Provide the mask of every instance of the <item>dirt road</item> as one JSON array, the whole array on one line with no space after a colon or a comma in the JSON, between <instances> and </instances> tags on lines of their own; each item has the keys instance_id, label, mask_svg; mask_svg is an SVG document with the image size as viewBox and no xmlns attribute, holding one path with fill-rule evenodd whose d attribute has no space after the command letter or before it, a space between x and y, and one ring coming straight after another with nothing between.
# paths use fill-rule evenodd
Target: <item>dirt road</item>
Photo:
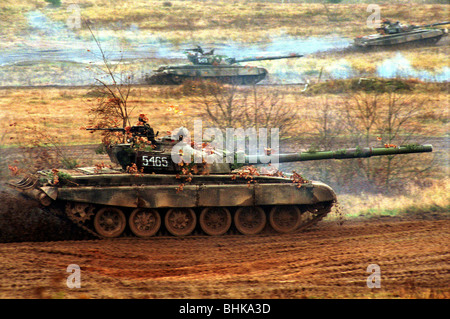
<instances>
[{"instance_id":1,"label":"dirt road","mask_svg":"<svg viewBox=\"0 0 450 319\"><path fill-rule=\"evenodd\" d=\"M347 220L342 226L332 220L324 220L312 230L291 235L280 235L270 234L254 237L235 235L223 237L191 237L183 238L165 237L142 240L134 238L123 238L111 240L81 240L42 242L0 243L0 298L349 298L450 298L449 217L445 214L434 218L417 216L413 218L386 217L368 220ZM72 273L67 272L67 267L72 264L80 265L80 288L67 288L67 279ZM367 279L372 274L366 271L371 263L379 266L381 288L368 288Z\"/></svg>"}]
</instances>

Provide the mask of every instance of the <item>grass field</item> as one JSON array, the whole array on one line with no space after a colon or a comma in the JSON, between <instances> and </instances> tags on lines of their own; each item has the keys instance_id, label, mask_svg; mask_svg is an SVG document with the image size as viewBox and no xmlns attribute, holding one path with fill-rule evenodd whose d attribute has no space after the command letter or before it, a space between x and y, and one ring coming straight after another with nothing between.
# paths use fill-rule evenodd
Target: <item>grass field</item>
<instances>
[{"instance_id":1,"label":"grass field","mask_svg":"<svg viewBox=\"0 0 450 319\"><path fill-rule=\"evenodd\" d=\"M68 3L63 1L61 7L53 7L42 1L22 0L12 3L0 3L0 49L7 55L20 55L10 63L3 63L0 57L0 85L90 84L89 78L94 75L86 71L86 63L80 63L77 59L89 50L93 51L91 34L82 22L79 27L73 25L75 15L89 21L94 32L104 46L112 51L139 52L139 58L134 58L127 69L138 77L162 64L183 62L172 57L185 49L198 44L211 48L217 46L227 49L227 55L238 55L258 47L262 50L268 45L286 53L295 52L308 55L300 59L260 62L260 66L265 67L283 83L295 74L294 82L316 79L323 73L323 78L344 78L360 76L384 76L381 68L394 65L410 76L424 80L448 80L450 66L448 62L449 44L380 52L328 52L324 54L310 54L332 41L350 45L355 37L376 32L367 23L367 4L356 1L345 1L339 4L329 4L305 2L225 1L105 1L81 0ZM449 4L430 3L416 0L405 3L384 4L380 2L380 17L418 25L449 20ZM54 60L45 57L45 53L54 50L64 51L62 59ZM99 62L99 56L94 54L86 58L95 63ZM34 54L31 62L21 61L22 54L26 60L30 54Z\"/></svg>"},{"instance_id":2,"label":"grass field","mask_svg":"<svg viewBox=\"0 0 450 319\"><path fill-rule=\"evenodd\" d=\"M450 184L450 180L447 178L442 180L437 181L426 187L413 187L403 194L399 196L395 196L391 197L380 194L352 195L349 194L341 195L339 200L344 209L347 213L347 217L351 218L356 217L362 217L367 218L385 216L420 216L432 218L433 214L437 214L441 213L448 214L450 207L449 188ZM356 211L351 209L355 207L359 208ZM340 216L330 216L332 219Z\"/></svg>"},{"instance_id":3,"label":"grass field","mask_svg":"<svg viewBox=\"0 0 450 319\"><path fill-rule=\"evenodd\" d=\"M97 98L89 96L89 88L46 88L8 88L0 89L0 107L2 111L0 119L0 129L3 133L0 141L2 146L17 145L23 137L21 133L33 128L54 138L65 144L84 144L95 143L99 141L98 137L80 129L89 125L90 116L89 112ZM182 93L186 87L144 86L137 86L132 88L128 103L133 108L132 119L132 124L140 113L147 114L151 121L152 126L161 132L170 131L183 125L192 130L194 118L206 118L206 111L201 105L201 101L195 95ZM336 109L342 108L345 100L348 96L344 93L339 93L339 85L346 81L327 82L315 91L314 86L303 93L299 86L273 87L265 87L261 89L259 94L269 94L276 91L284 96L283 103L293 108L301 124L293 128L288 132L287 136L306 136L320 133L313 128L318 125L320 108L324 103L324 99ZM448 132L448 96L445 90L446 85L422 84L417 86L416 92L399 94L405 98L413 97L418 100L423 100L420 110L420 114L410 122L410 126L415 128L414 134L431 137L447 136ZM168 110L169 106L177 106L183 112L182 117ZM241 88L242 92L249 88ZM308 106L316 106L313 110Z\"/></svg>"},{"instance_id":4,"label":"grass field","mask_svg":"<svg viewBox=\"0 0 450 319\"><path fill-rule=\"evenodd\" d=\"M36 10L48 10L48 15L53 21L66 22L73 12L67 9L68 4L77 4L83 17L87 18L99 29L109 29L113 37L125 36L131 27L152 33L159 38L178 43L190 38L199 42L208 41L218 41L231 39L247 42L264 39L278 33L300 36L308 36L329 34L331 29L335 33L352 37L372 31L366 24L369 14L366 10L368 4L354 1L345 1L340 4L330 4L290 1L275 1L271 2L261 1L152 1L136 0L131 2L124 0L115 1L105 0L82 0L67 2L63 1L61 7L50 7L44 1L32 0L20 0L13 3L2 3L0 7L2 19L0 25L8 37L13 40L22 32L29 28L24 12ZM440 4L423 4L423 1L410 1L403 3L386 3L370 0L369 4L379 2L382 18L389 18L419 24L448 20L448 5ZM75 30L80 36L89 37L86 29Z\"/></svg>"}]
</instances>

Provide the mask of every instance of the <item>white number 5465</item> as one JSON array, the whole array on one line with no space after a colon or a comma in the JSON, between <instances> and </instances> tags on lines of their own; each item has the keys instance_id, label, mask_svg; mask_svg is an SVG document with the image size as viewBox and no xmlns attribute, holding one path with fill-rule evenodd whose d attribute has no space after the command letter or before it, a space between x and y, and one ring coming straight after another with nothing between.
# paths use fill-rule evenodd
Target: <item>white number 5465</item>
<instances>
[{"instance_id":1,"label":"white number 5465","mask_svg":"<svg viewBox=\"0 0 450 319\"><path fill-rule=\"evenodd\" d=\"M168 167L169 165L168 160L166 157L152 156L142 156L142 162L143 166L149 166L164 167Z\"/></svg>"}]
</instances>

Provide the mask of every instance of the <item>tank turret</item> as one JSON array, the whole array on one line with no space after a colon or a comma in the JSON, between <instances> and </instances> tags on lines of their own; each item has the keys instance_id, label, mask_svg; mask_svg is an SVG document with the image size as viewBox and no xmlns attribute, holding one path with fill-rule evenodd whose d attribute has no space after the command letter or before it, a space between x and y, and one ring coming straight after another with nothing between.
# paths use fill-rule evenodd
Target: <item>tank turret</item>
<instances>
[{"instance_id":1,"label":"tank turret","mask_svg":"<svg viewBox=\"0 0 450 319\"><path fill-rule=\"evenodd\" d=\"M196 230L204 234L215 236L231 233L235 230L244 235L255 235L269 228L278 233L288 233L308 228L317 223L331 211L337 200L336 195L332 188L322 182L305 180L300 174L258 173L252 164L355 158L401 154L431 152L432 145L387 146L378 148L356 148L331 151L310 151L287 154L278 154L267 148L263 154L246 155L242 152L225 152L208 148L207 144L197 147L185 139L188 135L187 129L180 128L174 135L161 137L141 118L144 125L125 128L92 128L88 130L103 130L124 133L127 142L108 147L108 154L113 162L120 164L122 170L111 167L83 167L70 170L56 169L41 171L9 184L39 202L43 208L70 219L80 227L98 237L117 237L127 233L144 238L159 235L187 236Z\"/></svg>"},{"instance_id":2,"label":"tank turret","mask_svg":"<svg viewBox=\"0 0 450 319\"><path fill-rule=\"evenodd\" d=\"M303 57L303 55L292 53L288 55L274 56L267 56L250 57L238 59L232 57L228 57L221 55L214 54L214 49L205 53L201 47L197 47L197 48L185 50L189 61L196 65L220 65L218 64L232 65L237 63L258 61L271 60L283 59L296 58Z\"/></svg>"},{"instance_id":3,"label":"tank turret","mask_svg":"<svg viewBox=\"0 0 450 319\"><path fill-rule=\"evenodd\" d=\"M278 163L336 159L365 158L375 156L383 156L413 153L432 152L432 145L419 145L413 144L404 146L388 145L379 148L363 147L323 151L312 151L284 154L271 154L270 150L263 154L258 154L247 155L242 152L229 156L230 151L234 154L234 150L218 150L206 149L202 146L195 146L194 142L185 142L184 137L190 133L184 128L180 128L173 135L157 138L159 131L155 134L153 130L141 116L138 121L145 124L141 126L134 126L127 129L113 128L86 128L91 131L99 130L120 131L128 134L129 143L117 144L108 147L107 152L112 162L121 165L124 170L133 165L142 172L148 173L159 172L164 173L181 172L186 164L194 163L207 167L209 173L216 174L224 174L229 173L235 168L239 166L257 164L266 164L270 161ZM136 147L136 140L143 137L148 141L147 146L142 147L142 142Z\"/></svg>"},{"instance_id":4,"label":"tank turret","mask_svg":"<svg viewBox=\"0 0 450 319\"><path fill-rule=\"evenodd\" d=\"M239 156L234 156L234 161L230 163L226 158L225 152L197 150L193 147L178 140L166 137L152 150L133 150L132 144L120 144L110 147L108 154L113 162L119 164L125 169L129 166L135 164L138 169L145 173L160 172L181 172L184 165L177 165L181 163L189 165L189 161L183 161L183 157L188 159L192 164L197 152L202 160L197 162L202 165L208 167L208 172L212 174L223 174L230 173L234 168L245 165L260 164L267 164L269 159L273 163L297 162L336 159L366 158L376 156L385 156L401 154L432 152L432 145L419 145L413 144L402 146L368 147L362 147L322 151L309 151L294 153L281 154L243 155L241 161L238 161ZM178 156L172 149L177 146L180 151L179 153L185 155L189 153L188 157L182 155Z\"/></svg>"},{"instance_id":5,"label":"tank turret","mask_svg":"<svg viewBox=\"0 0 450 319\"><path fill-rule=\"evenodd\" d=\"M186 50L185 53L191 64L173 65L168 65L159 67L152 76L147 76L145 81L150 84L179 84L187 80L194 80L203 79L219 81L224 83L237 84L254 84L264 79L269 72L262 67L248 66L241 66L237 63L281 59L298 58L304 56L294 53L287 55L260 57L253 57L238 59L222 55L214 54L215 49L205 52L199 45L195 48Z\"/></svg>"}]
</instances>

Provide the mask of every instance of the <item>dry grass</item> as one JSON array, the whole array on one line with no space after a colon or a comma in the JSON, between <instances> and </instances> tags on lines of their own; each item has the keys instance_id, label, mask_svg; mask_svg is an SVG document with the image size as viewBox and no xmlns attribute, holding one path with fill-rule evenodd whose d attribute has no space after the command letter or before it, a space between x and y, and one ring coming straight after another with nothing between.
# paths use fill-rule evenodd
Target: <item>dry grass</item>
<instances>
[{"instance_id":1,"label":"dry grass","mask_svg":"<svg viewBox=\"0 0 450 319\"><path fill-rule=\"evenodd\" d=\"M130 28L137 25L143 31L156 34L161 38L176 43L189 39L200 42L232 39L244 42L251 42L264 39L278 33L300 36L313 36L329 34L332 29L334 33L352 37L372 31L366 24L368 13L366 12L367 4L355 3L327 4L329 14L322 3L292 3L232 1L171 1L172 6L165 6L163 1L136 0L132 2L124 0L115 1L105 0L77 0L83 16L90 19L98 29L110 29L115 31L116 35L125 35ZM56 21L65 22L70 15L65 4L58 8L49 8L44 1L30 0L20 0L13 3L4 3L0 5L1 20L0 24L12 40L20 31L27 31L27 23L22 13L33 10L47 10L49 16ZM383 17L410 22L416 24L423 24L432 21L445 21L448 14L448 6L441 4L418 4L413 0L403 4L380 4ZM86 30L77 30L79 34L90 38Z\"/></svg>"},{"instance_id":2,"label":"dry grass","mask_svg":"<svg viewBox=\"0 0 450 319\"><path fill-rule=\"evenodd\" d=\"M429 181L427 187L418 187L415 185L410 185L409 190L403 194L394 196L389 196L378 194L340 195L339 201L344 210L344 215L349 218L356 217L404 216L421 216L424 218L433 218L433 214L444 214L449 216L450 204L450 179L447 177L442 180L436 181Z\"/></svg>"},{"instance_id":3,"label":"dry grass","mask_svg":"<svg viewBox=\"0 0 450 319\"><path fill-rule=\"evenodd\" d=\"M0 128L3 133L0 137L0 145L5 146L17 145L19 141L27 140L25 135L30 128L34 128L60 140L64 144L83 144L98 143L101 137L79 129L88 126L90 117L89 112L96 98L87 95L89 88L50 88L32 88L4 89L0 90ZM180 126L186 126L192 130L194 118L204 118L205 112L200 106L198 98L190 95L183 95L182 87L154 87L138 86L133 89L128 102L130 107L134 108L132 119L142 113L147 114L153 127L161 132L170 131ZM448 133L448 100L445 92L434 92L430 95L427 91L415 94L417 99L429 97L428 101L421 106L423 115L411 122L411 127L420 128L415 134L427 136L442 136ZM304 119L301 126L296 127L290 132L292 136L299 136L311 134L316 126L317 110L323 102L323 94L308 96L295 86L290 87L268 87L263 89L267 92L275 90L285 94L284 102L294 108L300 118ZM342 107L345 97L341 94L327 94L328 102L336 108ZM184 115L174 114L168 108L172 105L177 105Z\"/></svg>"},{"instance_id":4,"label":"dry grass","mask_svg":"<svg viewBox=\"0 0 450 319\"><path fill-rule=\"evenodd\" d=\"M62 141L63 144L82 144L99 143L99 136L79 129L88 126L90 117L89 112L96 98L87 95L89 88L27 88L13 89L0 89L0 128L2 132L0 146L17 145L19 140L24 140L30 128L34 128ZM180 126L186 126L192 130L194 118L204 118L205 112L201 107L198 98L189 94L185 95L182 87L156 87L138 86L133 89L128 102L134 110L131 120L134 124L134 117L142 113L147 114L153 127L161 132L170 131ZM285 95L284 102L292 107L303 121L301 126L296 127L289 133L293 136L299 136L311 134L316 126L318 108L323 104L323 95L327 95L328 102L336 109L341 108L346 97L341 94L322 94L308 96L306 92L302 92L295 86L288 87L264 87L265 92L278 91ZM422 114L409 124L416 129L415 134L426 136L444 136L448 131L448 104L447 93L438 91L430 93L425 91L415 94L416 99L429 99L421 106ZM178 106L183 115L175 114L168 109L172 105ZM333 90L333 86L327 89Z\"/></svg>"}]
</instances>

